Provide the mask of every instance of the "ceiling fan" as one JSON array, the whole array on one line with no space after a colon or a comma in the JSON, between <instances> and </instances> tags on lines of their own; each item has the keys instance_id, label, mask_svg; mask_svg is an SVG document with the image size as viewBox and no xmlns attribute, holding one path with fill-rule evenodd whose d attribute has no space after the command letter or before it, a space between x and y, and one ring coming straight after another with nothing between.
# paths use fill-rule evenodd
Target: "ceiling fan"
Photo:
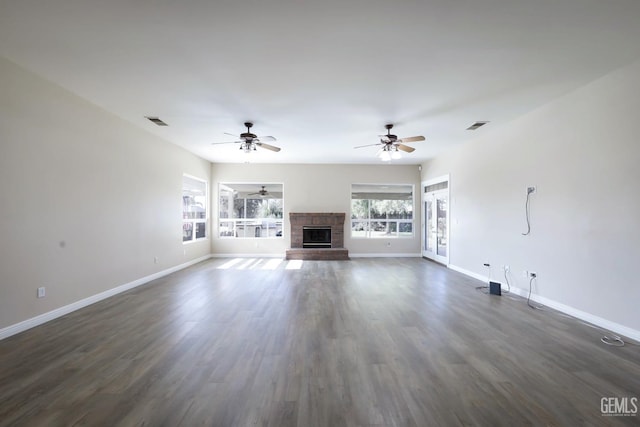
<instances>
[{"instance_id":1,"label":"ceiling fan","mask_svg":"<svg viewBox=\"0 0 640 427\"><path fill-rule=\"evenodd\" d=\"M230 135L240 139L237 141L233 141L212 143L212 145L239 143L240 145L240 150L242 150L246 153L256 150L256 147L260 147L275 152L279 152L281 148L262 142L263 141L277 141L273 136L264 136L260 137L250 132L251 127L253 127L253 123L249 122L245 122L243 126L247 127L247 132L241 133L239 136L224 132L226 135Z\"/></svg>"},{"instance_id":2,"label":"ceiling fan","mask_svg":"<svg viewBox=\"0 0 640 427\"><path fill-rule=\"evenodd\" d=\"M269 193L266 189L264 185L263 185L259 191L255 193L250 193L248 194L249 196L258 195L261 197L266 197Z\"/></svg>"},{"instance_id":3,"label":"ceiling fan","mask_svg":"<svg viewBox=\"0 0 640 427\"><path fill-rule=\"evenodd\" d=\"M424 136L416 136L403 138L399 138L395 135L391 134L390 132L394 125L392 124L388 124L384 126L387 130L387 135L380 135L380 142L375 144L371 144L353 147L356 148L360 148L372 146L380 146L379 155L383 161L388 161L392 159L397 159L401 157L399 150L409 153L415 151L415 148L405 145L405 143L422 141L426 140Z\"/></svg>"}]
</instances>

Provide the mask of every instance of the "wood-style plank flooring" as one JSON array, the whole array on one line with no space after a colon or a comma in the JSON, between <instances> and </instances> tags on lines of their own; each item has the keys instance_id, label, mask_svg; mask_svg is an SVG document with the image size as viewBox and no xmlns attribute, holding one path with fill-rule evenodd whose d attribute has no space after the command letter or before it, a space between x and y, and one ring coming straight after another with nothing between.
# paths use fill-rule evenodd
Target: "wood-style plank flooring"
<instances>
[{"instance_id":1,"label":"wood-style plank flooring","mask_svg":"<svg viewBox=\"0 0 640 427\"><path fill-rule=\"evenodd\" d=\"M601 413L601 397L640 397L640 346L616 348L601 344L599 330L554 312L530 310L521 297L491 297L475 290L478 282L426 260L385 258L344 261L289 261L269 259L213 259L96 304L0 342L0 426L416 426L639 425L640 417L604 417Z\"/></svg>"}]
</instances>

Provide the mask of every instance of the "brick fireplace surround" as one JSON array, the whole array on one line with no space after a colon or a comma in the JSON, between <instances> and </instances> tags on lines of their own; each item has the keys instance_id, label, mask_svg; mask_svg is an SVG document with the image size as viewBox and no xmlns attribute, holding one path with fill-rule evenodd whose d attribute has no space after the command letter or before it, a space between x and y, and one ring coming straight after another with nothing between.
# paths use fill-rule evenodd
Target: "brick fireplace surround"
<instances>
[{"instance_id":1,"label":"brick fireplace surround","mask_svg":"<svg viewBox=\"0 0 640 427\"><path fill-rule=\"evenodd\" d=\"M348 260L348 250L344 248L344 231L345 213L292 213L289 214L291 230L291 249L286 249L286 259L319 260ZM331 228L331 248L303 248L303 227L312 225L315 226L326 226Z\"/></svg>"}]
</instances>

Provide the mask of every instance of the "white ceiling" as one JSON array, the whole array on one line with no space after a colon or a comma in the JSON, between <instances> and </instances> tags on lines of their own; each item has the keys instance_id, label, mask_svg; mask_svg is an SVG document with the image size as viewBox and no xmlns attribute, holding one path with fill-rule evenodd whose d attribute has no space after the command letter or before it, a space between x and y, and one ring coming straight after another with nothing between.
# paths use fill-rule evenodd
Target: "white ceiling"
<instances>
[{"instance_id":1,"label":"white ceiling","mask_svg":"<svg viewBox=\"0 0 640 427\"><path fill-rule=\"evenodd\" d=\"M120 117L213 162L300 163L378 163L376 146L355 150L353 146L376 143L387 122L395 123L398 137L424 135L428 140L411 144L417 151L391 163L417 164L450 147L467 141L490 127L495 128L617 68L640 58L640 0L317 0L242 1L238 0L46 0L0 0L0 55L64 87ZM212 147L211 143L234 139L222 133L240 134L246 120L254 121L256 135L275 135L281 153L262 150L246 155L233 144ZM465 129L478 119L492 122L474 133ZM158 116L171 126L158 128L143 116Z\"/></svg>"}]
</instances>

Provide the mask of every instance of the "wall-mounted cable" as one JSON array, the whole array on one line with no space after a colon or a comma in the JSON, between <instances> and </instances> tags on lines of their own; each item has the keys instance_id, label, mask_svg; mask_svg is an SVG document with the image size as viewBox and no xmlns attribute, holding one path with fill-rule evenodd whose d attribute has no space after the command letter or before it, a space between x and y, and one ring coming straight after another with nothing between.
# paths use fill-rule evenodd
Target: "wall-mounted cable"
<instances>
[{"instance_id":1,"label":"wall-mounted cable","mask_svg":"<svg viewBox=\"0 0 640 427\"><path fill-rule=\"evenodd\" d=\"M528 187L527 189L527 193L525 207L525 212L527 227L527 232L525 233L520 233L524 236L529 235L531 231L530 214L530 195L535 192L535 187Z\"/></svg>"},{"instance_id":2,"label":"wall-mounted cable","mask_svg":"<svg viewBox=\"0 0 640 427\"><path fill-rule=\"evenodd\" d=\"M502 292L506 293L509 293L511 289L510 284L507 273L508 273L507 267L503 269L505 281L507 286L507 290Z\"/></svg>"},{"instance_id":3,"label":"wall-mounted cable","mask_svg":"<svg viewBox=\"0 0 640 427\"><path fill-rule=\"evenodd\" d=\"M538 310L543 310L541 306L535 305L530 301L532 290L532 285L533 281L537 276L533 274L532 274L529 281L529 291L527 299L527 304L530 308Z\"/></svg>"}]
</instances>

